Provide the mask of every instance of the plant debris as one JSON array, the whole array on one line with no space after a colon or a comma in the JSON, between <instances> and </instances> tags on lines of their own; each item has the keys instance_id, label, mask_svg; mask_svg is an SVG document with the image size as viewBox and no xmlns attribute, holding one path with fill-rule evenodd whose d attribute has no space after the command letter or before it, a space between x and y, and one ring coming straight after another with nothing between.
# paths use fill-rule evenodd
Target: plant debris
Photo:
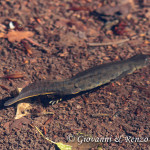
<instances>
[{"instance_id":1,"label":"plant debris","mask_svg":"<svg viewBox=\"0 0 150 150\"><path fill-rule=\"evenodd\" d=\"M9 41L13 43L14 42L21 42L21 40L26 39L30 37L33 37L34 35L34 33L30 31L20 31L10 30L6 36L6 39L7 37Z\"/></svg>"},{"instance_id":2,"label":"plant debris","mask_svg":"<svg viewBox=\"0 0 150 150\"><path fill-rule=\"evenodd\" d=\"M54 105L47 104L52 100L50 95L41 96L32 98L31 109L24 109L21 111L28 114L20 119L14 119L17 104L9 107L4 107L3 103L10 98L11 93L6 90L12 91L17 87L24 87L30 83L41 80L62 80L69 78L86 69L105 63L124 60L138 54L150 54L149 45L150 47L150 34L149 30L150 24L149 17L150 12L148 0L139 1L129 0L122 1L118 0L93 1L89 0L75 1L67 1L61 0L51 1L47 0L29 1L18 1L2 0L0 4L0 65L1 77L11 74L15 74L14 70L17 70L26 77L13 79L0 79L0 140L0 149L46 149L53 150L57 149L54 144L48 142L41 137L29 124L33 124L39 127L40 131L48 137L57 143L61 142L67 145L71 145L75 150L80 149L145 149L149 149L149 144L146 140L150 134L148 126L149 121L150 73L150 67L148 66L133 73L112 84L108 84L101 87L74 97L65 97L63 101ZM68 141L68 135L70 134L76 137L79 132L86 133L79 136L90 135L87 137L108 137L112 137L112 142L105 142L101 143L91 142L81 144ZM124 138L144 138L146 141L139 142L126 142ZM122 142L113 142L116 137L122 137ZM41 114L45 109L45 113L53 112L53 115L49 115ZM115 33L111 27L117 27L116 30L119 34ZM100 144L99 147L93 144ZM122 24L122 20L126 25Z\"/></svg>"},{"instance_id":3,"label":"plant debris","mask_svg":"<svg viewBox=\"0 0 150 150\"><path fill-rule=\"evenodd\" d=\"M13 73L15 74L11 74L0 77L1 78L10 79L14 79L23 78L24 77L23 73Z\"/></svg>"}]
</instances>

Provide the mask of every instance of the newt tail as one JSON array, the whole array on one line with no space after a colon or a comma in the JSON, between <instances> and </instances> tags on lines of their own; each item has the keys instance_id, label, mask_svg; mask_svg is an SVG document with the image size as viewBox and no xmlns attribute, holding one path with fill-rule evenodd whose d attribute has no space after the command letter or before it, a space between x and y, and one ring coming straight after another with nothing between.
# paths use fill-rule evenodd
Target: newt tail
<instances>
[{"instance_id":1,"label":"newt tail","mask_svg":"<svg viewBox=\"0 0 150 150\"><path fill-rule=\"evenodd\" d=\"M145 66L149 63L149 55L145 55L141 54L140 55L136 55L126 60L120 61L104 64L91 68L80 73L69 79L67 79L63 81L57 81L55 82L47 80L36 82L30 84L22 90L20 94L16 97L5 102L4 106L8 106L13 104L19 101L32 97L40 95L45 95L49 94L53 96L58 96L62 97L68 95L77 94L84 91L90 90L92 89L100 86L113 81L122 77L130 73L132 73L136 70L141 68Z\"/></svg>"}]
</instances>

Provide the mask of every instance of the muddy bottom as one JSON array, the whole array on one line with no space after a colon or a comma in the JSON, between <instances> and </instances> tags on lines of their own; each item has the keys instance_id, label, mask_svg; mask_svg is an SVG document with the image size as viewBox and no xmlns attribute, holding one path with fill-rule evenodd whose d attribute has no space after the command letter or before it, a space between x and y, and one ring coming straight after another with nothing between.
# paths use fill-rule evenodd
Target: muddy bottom
<instances>
[{"instance_id":1,"label":"muddy bottom","mask_svg":"<svg viewBox=\"0 0 150 150\"><path fill-rule=\"evenodd\" d=\"M117 81L98 88L94 90L71 97L54 105L44 104L40 102L44 101L49 102L52 98L47 95L32 98L32 102L37 102L34 105L34 110L39 112L36 114L28 115L17 120L14 119L16 111L16 104L9 107L4 107L4 102L11 98L10 92L19 87L24 87L33 81L48 79L53 81L67 79L89 68L105 63L127 59L137 54L149 54L150 38L149 28L150 24L149 18L150 14L149 1L136 2L127 0L123 2L117 0L113 1L109 0L103 1L86 0L78 1L55 0L51 1L46 0L22 1L0 1L0 84L0 149L45 149L56 150L56 146L42 137L35 127L36 125L43 135L55 142L59 142L72 145L73 149L85 150L90 149L104 149L102 150L117 149L137 149L146 150L150 149L149 138L150 133L149 128L149 112L150 107L149 103L150 93L150 67L147 66ZM40 114L43 110L53 114Z\"/></svg>"}]
</instances>

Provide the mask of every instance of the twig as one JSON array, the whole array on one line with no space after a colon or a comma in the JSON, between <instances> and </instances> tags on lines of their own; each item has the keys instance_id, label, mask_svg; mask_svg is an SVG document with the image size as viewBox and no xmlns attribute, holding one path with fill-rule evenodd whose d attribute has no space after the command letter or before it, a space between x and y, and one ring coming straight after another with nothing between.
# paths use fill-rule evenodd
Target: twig
<instances>
[{"instance_id":1,"label":"twig","mask_svg":"<svg viewBox=\"0 0 150 150\"><path fill-rule=\"evenodd\" d=\"M5 86L0 84L0 87L5 90L8 91L10 91L8 90L10 89Z\"/></svg>"},{"instance_id":2,"label":"twig","mask_svg":"<svg viewBox=\"0 0 150 150\"><path fill-rule=\"evenodd\" d=\"M46 47L42 44L40 44L36 41L30 38L25 38L25 39L34 45L38 46L39 47L43 48L44 51L48 53L50 52L50 49Z\"/></svg>"},{"instance_id":3,"label":"twig","mask_svg":"<svg viewBox=\"0 0 150 150\"><path fill-rule=\"evenodd\" d=\"M0 76L0 80L1 78L8 79L14 79L23 78L24 77L23 73L18 73L20 72L12 74L11 74L4 76Z\"/></svg>"},{"instance_id":4,"label":"twig","mask_svg":"<svg viewBox=\"0 0 150 150\"><path fill-rule=\"evenodd\" d=\"M72 148L72 146L63 144L64 143L59 142L57 143L44 136L41 131L40 131L38 127L34 126L35 128L40 134L43 138L51 143L56 144L59 149L64 150L71 150Z\"/></svg>"},{"instance_id":5,"label":"twig","mask_svg":"<svg viewBox=\"0 0 150 150\"><path fill-rule=\"evenodd\" d=\"M118 41L111 42L103 43L87 43L89 47L90 46L105 46L109 45L120 44L126 42L130 40L128 37L127 39L125 39Z\"/></svg>"},{"instance_id":6,"label":"twig","mask_svg":"<svg viewBox=\"0 0 150 150\"><path fill-rule=\"evenodd\" d=\"M105 46L109 45L120 44L131 40L132 39L139 37L139 35L134 35L136 36L133 36L129 38L124 39L117 41L110 42L104 43L87 43L88 46ZM146 33L141 33L144 34Z\"/></svg>"},{"instance_id":7,"label":"twig","mask_svg":"<svg viewBox=\"0 0 150 150\"><path fill-rule=\"evenodd\" d=\"M46 125L51 121L53 117L50 118L43 124Z\"/></svg>"},{"instance_id":8,"label":"twig","mask_svg":"<svg viewBox=\"0 0 150 150\"><path fill-rule=\"evenodd\" d=\"M101 113L98 113L90 115L93 117L97 117L106 116L111 116L109 114Z\"/></svg>"},{"instance_id":9,"label":"twig","mask_svg":"<svg viewBox=\"0 0 150 150\"><path fill-rule=\"evenodd\" d=\"M38 127L34 126L36 129L40 134L43 138L50 142L55 144L55 142L54 142L43 135L41 131L40 131Z\"/></svg>"}]
</instances>

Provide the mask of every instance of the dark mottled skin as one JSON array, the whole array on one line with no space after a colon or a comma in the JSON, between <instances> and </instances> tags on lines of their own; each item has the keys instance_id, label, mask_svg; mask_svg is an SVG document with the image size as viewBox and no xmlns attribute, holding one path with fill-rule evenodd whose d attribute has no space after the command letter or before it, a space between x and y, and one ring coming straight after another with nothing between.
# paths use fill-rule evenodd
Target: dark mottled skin
<instances>
[{"instance_id":1,"label":"dark mottled skin","mask_svg":"<svg viewBox=\"0 0 150 150\"><path fill-rule=\"evenodd\" d=\"M76 94L80 92L85 91L92 89L120 78L128 74L133 72L138 69L139 69L148 64L148 61L149 55L145 55L139 54L141 55L136 55L126 60L110 63L105 64L94 67L84 71L69 79L62 81L58 81L54 82L47 80L36 82L33 83L24 88L18 96L8 101L3 105L8 106L18 101L25 99L29 97L33 97L35 96L49 94L63 96L67 95Z\"/></svg>"}]
</instances>

